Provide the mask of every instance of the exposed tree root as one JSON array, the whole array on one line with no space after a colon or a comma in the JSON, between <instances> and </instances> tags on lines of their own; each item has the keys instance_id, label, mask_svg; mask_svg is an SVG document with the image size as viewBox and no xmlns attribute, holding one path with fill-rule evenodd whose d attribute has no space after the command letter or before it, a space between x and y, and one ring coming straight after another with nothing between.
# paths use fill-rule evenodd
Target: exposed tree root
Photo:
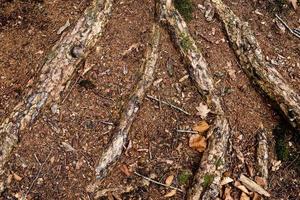
<instances>
[{"instance_id":1,"label":"exposed tree root","mask_svg":"<svg viewBox=\"0 0 300 200\"><path fill-rule=\"evenodd\" d=\"M212 76L207 63L189 32L186 23L182 17L174 7L171 0L160 0L160 12L161 22L166 26L169 31L171 36L179 49L188 66L188 70L196 86L205 99L209 107L215 115L215 116L208 134L209 143L206 151L205 151L201 160L200 166L194 178L194 183L189 192L187 199L191 200L202 199L208 200L217 198L221 188L220 183L225 167L225 156L228 146L228 141L230 134L230 130L228 122L224 115L224 112L221 106L220 99L216 94L216 91L214 87Z\"/></svg>"},{"instance_id":2,"label":"exposed tree root","mask_svg":"<svg viewBox=\"0 0 300 200\"><path fill-rule=\"evenodd\" d=\"M262 126L258 133L258 139L257 158L257 165L259 176L263 177L267 182L268 176L268 162L269 160L268 145L266 131Z\"/></svg>"},{"instance_id":3,"label":"exposed tree root","mask_svg":"<svg viewBox=\"0 0 300 200\"><path fill-rule=\"evenodd\" d=\"M113 0L93 0L90 6L86 9L84 14L78 21L73 30L68 33L60 39L52 49L41 69L40 74L37 78L33 87L29 91L22 101L16 106L8 118L6 118L0 127L0 174L4 174L4 166L8 159L14 147L18 142L18 133L28 127L36 118L45 105L51 102L57 102L60 98L60 94L65 90L67 82L69 81L75 71L78 64L82 62L101 36L105 25L111 12Z\"/></svg>"},{"instance_id":4,"label":"exposed tree root","mask_svg":"<svg viewBox=\"0 0 300 200\"><path fill-rule=\"evenodd\" d=\"M102 155L96 168L96 175L97 179L101 179L106 176L108 171L108 167L114 163L120 156L127 141L129 131L133 121L143 101L146 92L152 84L154 79L154 75L156 66L156 62L158 57L158 53L160 37L160 32L158 24L153 24L153 32L151 38L151 43L148 45L146 53L146 58L141 67L142 67L143 72L142 76L128 101L123 110L120 117L119 125L115 128L113 137L108 146Z\"/></svg>"},{"instance_id":5,"label":"exposed tree root","mask_svg":"<svg viewBox=\"0 0 300 200\"><path fill-rule=\"evenodd\" d=\"M268 66L263 53L248 23L242 21L233 13L231 9L220 0L212 0L217 12L225 26L228 37L231 42L236 55L241 63L241 67L254 84L259 88L261 92L269 97L276 107L296 130L300 131L300 97L288 84L286 80L280 75L276 69L271 66Z\"/></svg>"}]
</instances>

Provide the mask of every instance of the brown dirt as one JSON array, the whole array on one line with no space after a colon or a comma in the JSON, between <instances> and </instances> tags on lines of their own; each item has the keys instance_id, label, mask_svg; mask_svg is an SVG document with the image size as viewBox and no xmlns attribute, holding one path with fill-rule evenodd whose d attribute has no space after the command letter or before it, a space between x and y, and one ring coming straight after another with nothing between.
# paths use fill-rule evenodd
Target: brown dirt
<instances>
[{"instance_id":1,"label":"brown dirt","mask_svg":"<svg viewBox=\"0 0 300 200\"><path fill-rule=\"evenodd\" d=\"M154 17L154 4L152 0L129 1L116 1L111 18L108 24L104 35L97 44L97 48L88 57L85 62L85 67L93 66L92 70L83 77L74 78L72 90L64 102L59 106L59 114L53 114L50 108L46 108L31 128L21 133L20 142L7 166L11 174L17 174L22 180L13 179L6 191L2 195L2 199L13 199L23 194L28 194L28 199L93 199L92 195L85 188L95 180L94 170L101 153L111 137L113 128L118 122L119 112L137 81L146 45ZM184 64L166 32L162 30L161 48L155 84L148 93L159 97L183 108L193 115L189 116L163 105L161 107L156 103L146 98L131 129L129 138L132 146L122 157L108 177L98 184L99 188L111 188L132 185L136 190L122 195L122 199L162 199L170 190L158 185L146 182L133 174L127 177L120 168L123 164L131 170L163 182L170 175L175 175L174 186L187 190L192 179L182 184L179 177L185 171L196 172L201 155L188 147L189 133L178 133L176 129L185 129L193 127L201 119L196 114L201 98L190 79L179 81L187 74ZM202 12L196 5L203 4L203 0L198 1L194 0L195 8L192 21L188 24L193 35L209 64L219 93L223 98L223 106L233 131L232 140L232 154L228 157L230 174L236 179L241 172L249 175L249 168L255 168L257 141L256 135L261 123L269 132L272 159L276 159L274 147L275 141L272 131L281 120L265 98L258 94L239 67L237 60L227 40L222 24L215 18L213 22L207 22ZM28 80L36 74L47 53L59 38L56 32L68 20L73 25L89 2L84 0L48 1L39 0L23 1L0 0L0 122L4 119L23 96ZM257 36L263 50L270 59L277 59L279 53L282 57L284 64L278 65L278 70L298 92L300 91L299 40L287 33L279 33L274 27L274 13L269 11L269 3L255 3L248 1L225 1L243 20L249 21ZM299 173L296 169L297 160L285 161L279 171L271 172L269 187L273 199L296 199L300 193L299 182ZM281 13L291 26L299 27L300 13L288 8ZM244 164L240 162L234 149L240 149L246 159ZM121 55L133 44L138 44L138 48L125 56ZM166 63L173 61L173 72L171 75ZM172 199L184 199L184 194L178 192ZM237 200L241 193L235 189L234 196ZM257 8L262 16L254 13ZM295 140L290 139L291 144L295 146ZM235 77L231 75L234 69ZM109 126L106 122L115 124Z\"/></svg>"}]
</instances>

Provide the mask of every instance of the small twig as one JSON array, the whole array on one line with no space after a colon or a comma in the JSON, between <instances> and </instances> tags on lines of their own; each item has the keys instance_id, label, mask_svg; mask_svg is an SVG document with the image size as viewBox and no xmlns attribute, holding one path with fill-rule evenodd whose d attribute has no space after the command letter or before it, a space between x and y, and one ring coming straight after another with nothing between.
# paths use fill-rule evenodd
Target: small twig
<instances>
[{"instance_id":1,"label":"small twig","mask_svg":"<svg viewBox=\"0 0 300 200\"><path fill-rule=\"evenodd\" d=\"M192 115L186 111L185 110L170 103L163 100L161 100L153 96L147 95L147 98L153 100L154 100L162 104L168 105L169 106L181 112L182 112L187 115Z\"/></svg>"},{"instance_id":2,"label":"small twig","mask_svg":"<svg viewBox=\"0 0 300 200\"><path fill-rule=\"evenodd\" d=\"M52 148L45 160L40 166L39 170L36 176L32 182L24 197L25 198L21 198L25 200L30 191L34 185L34 184L39 177L41 172L42 171L45 164L48 160L49 159L51 154L52 154Z\"/></svg>"},{"instance_id":3,"label":"small twig","mask_svg":"<svg viewBox=\"0 0 300 200\"><path fill-rule=\"evenodd\" d=\"M178 188L171 186L169 186L165 184L161 183L150 178L140 174L136 172L134 172L134 174L140 177L144 178L144 179L156 184L159 185L169 188L176 190L180 192L184 193L184 191Z\"/></svg>"},{"instance_id":4,"label":"small twig","mask_svg":"<svg viewBox=\"0 0 300 200\"><path fill-rule=\"evenodd\" d=\"M99 120L99 122L106 125L110 125L114 126L114 123L105 121Z\"/></svg>"},{"instance_id":5,"label":"small twig","mask_svg":"<svg viewBox=\"0 0 300 200\"><path fill-rule=\"evenodd\" d=\"M183 130L177 129L179 130L175 130L179 133L194 133L194 134L198 133L198 131L188 130Z\"/></svg>"},{"instance_id":6,"label":"small twig","mask_svg":"<svg viewBox=\"0 0 300 200\"><path fill-rule=\"evenodd\" d=\"M288 29L291 34L292 32L292 34L300 39L300 35L298 30L296 29L291 29L288 25L279 15L275 14L275 15L280 22Z\"/></svg>"}]
</instances>

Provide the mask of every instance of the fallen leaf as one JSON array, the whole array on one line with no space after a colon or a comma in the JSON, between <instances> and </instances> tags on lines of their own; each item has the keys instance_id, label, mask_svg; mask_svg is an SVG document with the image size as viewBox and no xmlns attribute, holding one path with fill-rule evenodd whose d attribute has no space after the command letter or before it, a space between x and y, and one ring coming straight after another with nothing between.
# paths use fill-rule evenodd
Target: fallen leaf
<instances>
[{"instance_id":1,"label":"fallen leaf","mask_svg":"<svg viewBox=\"0 0 300 200\"><path fill-rule=\"evenodd\" d=\"M250 197L246 194L243 192L240 197L240 200L250 200Z\"/></svg>"},{"instance_id":2,"label":"fallen leaf","mask_svg":"<svg viewBox=\"0 0 300 200\"><path fill-rule=\"evenodd\" d=\"M174 177L174 175L171 175L167 177L165 181L165 183L168 187L169 186L172 184Z\"/></svg>"},{"instance_id":3,"label":"fallen leaf","mask_svg":"<svg viewBox=\"0 0 300 200\"><path fill-rule=\"evenodd\" d=\"M200 152L203 152L206 148L207 144L206 139L205 137L198 134L194 134L190 137L189 142L189 146L194 149Z\"/></svg>"},{"instance_id":4,"label":"fallen leaf","mask_svg":"<svg viewBox=\"0 0 300 200\"><path fill-rule=\"evenodd\" d=\"M234 200L232 196L231 195L231 188L230 187L226 187L224 192L223 199L224 200Z\"/></svg>"},{"instance_id":5,"label":"fallen leaf","mask_svg":"<svg viewBox=\"0 0 300 200\"><path fill-rule=\"evenodd\" d=\"M266 179L258 176L255 177L255 182L259 185L263 187L264 187L268 184L267 183Z\"/></svg>"},{"instance_id":6,"label":"fallen leaf","mask_svg":"<svg viewBox=\"0 0 300 200\"><path fill-rule=\"evenodd\" d=\"M163 196L167 198L174 196L176 194L176 190L171 190L170 192L165 195Z\"/></svg>"},{"instance_id":7,"label":"fallen leaf","mask_svg":"<svg viewBox=\"0 0 300 200\"><path fill-rule=\"evenodd\" d=\"M199 132L199 133L203 133L209 129L209 126L207 122L205 121L200 121L198 124L193 127L193 130Z\"/></svg>"},{"instance_id":8,"label":"fallen leaf","mask_svg":"<svg viewBox=\"0 0 300 200\"><path fill-rule=\"evenodd\" d=\"M298 5L297 4L297 0L288 0L292 5L295 10L297 9Z\"/></svg>"},{"instance_id":9,"label":"fallen leaf","mask_svg":"<svg viewBox=\"0 0 300 200\"><path fill-rule=\"evenodd\" d=\"M128 168L125 164L123 164L120 166L120 170L127 176L131 176L129 175L131 174Z\"/></svg>"},{"instance_id":10,"label":"fallen leaf","mask_svg":"<svg viewBox=\"0 0 300 200\"><path fill-rule=\"evenodd\" d=\"M247 194L251 194L250 193L247 188L243 185L240 185L242 184L238 181L237 180L234 184L234 186L243 192Z\"/></svg>"},{"instance_id":11,"label":"fallen leaf","mask_svg":"<svg viewBox=\"0 0 300 200\"><path fill-rule=\"evenodd\" d=\"M16 181L21 181L22 179L22 177L21 177L15 173L13 173L13 176Z\"/></svg>"},{"instance_id":12,"label":"fallen leaf","mask_svg":"<svg viewBox=\"0 0 300 200\"><path fill-rule=\"evenodd\" d=\"M198 115L203 119L205 119L206 118L208 113L211 111L208 107L208 106L204 104L201 102L198 107L196 107L197 112L198 110L197 115Z\"/></svg>"}]
</instances>

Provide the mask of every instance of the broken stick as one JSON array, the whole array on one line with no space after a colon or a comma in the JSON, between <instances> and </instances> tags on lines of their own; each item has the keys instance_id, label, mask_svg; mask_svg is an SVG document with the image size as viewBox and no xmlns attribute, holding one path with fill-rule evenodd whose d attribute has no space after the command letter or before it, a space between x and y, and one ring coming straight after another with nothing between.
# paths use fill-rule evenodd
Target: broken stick
<instances>
[{"instance_id":1,"label":"broken stick","mask_svg":"<svg viewBox=\"0 0 300 200\"><path fill-rule=\"evenodd\" d=\"M109 16L111 12L113 0L93 0L90 6L85 11L83 16L78 21L73 30L61 38L52 49L41 69L40 76L36 78L35 85L28 92L23 101L20 102L14 109L8 118L7 117L0 126L0 174L4 174L4 166L8 159L14 147L18 143L19 133L35 121L43 107L51 102L57 102L60 98L60 94L66 89L66 85L76 70L76 68L83 60L94 46L103 32L104 26L107 24Z\"/></svg>"},{"instance_id":2,"label":"broken stick","mask_svg":"<svg viewBox=\"0 0 300 200\"><path fill-rule=\"evenodd\" d=\"M156 66L156 62L158 57L158 51L160 36L160 32L158 24L154 24L152 31L151 42L148 46L146 52L146 58L142 65L143 73L141 78L137 84L130 98L121 114L119 124L114 130L114 134L112 139L102 155L96 168L96 175L97 179L101 179L105 177L108 171L108 167L114 163L120 156L127 141L128 135L130 128L142 103L146 92L152 84L154 79L154 75Z\"/></svg>"},{"instance_id":3,"label":"broken stick","mask_svg":"<svg viewBox=\"0 0 300 200\"><path fill-rule=\"evenodd\" d=\"M295 129L300 133L300 96L292 89L288 83L280 74L276 69L268 65L259 44L247 22L241 21L233 12L233 11L220 0L212 0L215 7L220 18L223 22L229 39L232 45L234 51L239 60L242 69L253 83L256 86L260 89L260 92L267 96L275 106Z\"/></svg>"},{"instance_id":4,"label":"broken stick","mask_svg":"<svg viewBox=\"0 0 300 200\"><path fill-rule=\"evenodd\" d=\"M187 198L188 200L211 199L216 199L221 191L220 180L221 182L222 175L225 170L225 157L228 145L229 135L230 137L230 131L228 122L224 115L224 112L221 106L220 99L216 94L216 91L213 83L213 79L207 63L197 46L196 43L190 34L187 26L183 18L174 7L171 0L160 0L160 4L159 11L162 24L165 25L177 47L179 48L180 52L187 64L188 70L198 90L205 99L209 107L216 116L215 117L212 125L208 133L208 138L209 142L208 147L204 153L199 168L194 177L194 184L190 190Z\"/></svg>"}]
</instances>

